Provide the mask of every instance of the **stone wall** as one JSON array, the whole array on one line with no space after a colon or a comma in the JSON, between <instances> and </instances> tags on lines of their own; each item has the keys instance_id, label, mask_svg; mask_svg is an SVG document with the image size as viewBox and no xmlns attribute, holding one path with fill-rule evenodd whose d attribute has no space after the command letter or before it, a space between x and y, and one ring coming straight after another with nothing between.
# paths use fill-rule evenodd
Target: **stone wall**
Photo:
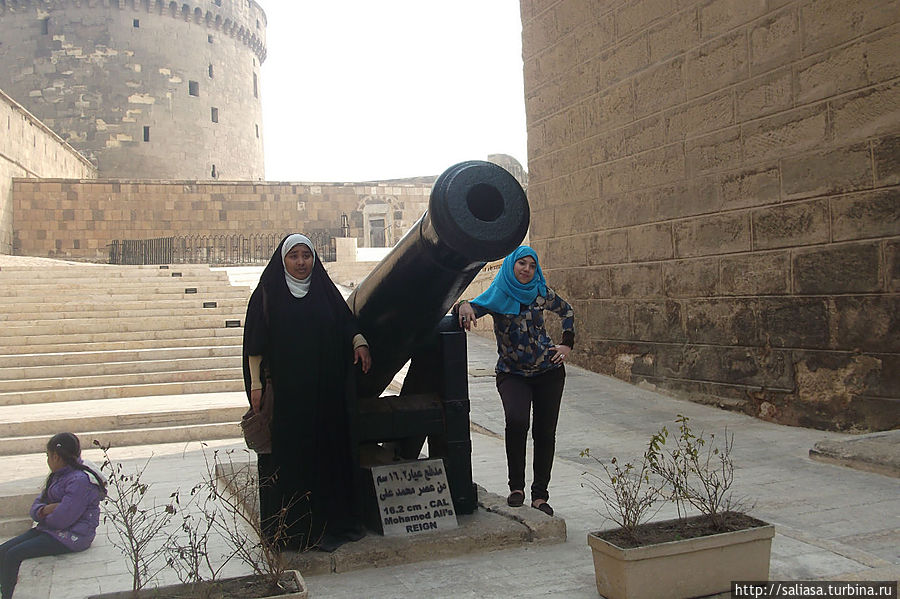
<instances>
[{"instance_id":1,"label":"stone wall","mask_svg":"<svg viewBox=\"0 0 900 599\"><path fill-rule=\"evenodd\" d=\"M900 1L884 0L521 0L529 157L529 193L532 211L531 237L551 284L576 305L579 330L575 361L594 370L653 385L783 423L842 430L900 428L900 51Z\"/></svg>"},{"instance_id":2,"label":"stone wall","mask_svg":"<svg viewBox=\"0 0 900 599\"><path fill-rule=\"evenodd\" d=\"M264 176L260 66L265 57L265 14L254 0L189 0L176 3L163 0L20 0L0 2L0 87L96 164L103 178L116 178L261 180Z\"/></svg>"},{"instance_id":3,"label":"stone wall","mask_svg":"<svg viewBox=\"0 0 900 599\"><path fill-rule=\"evenodd\" d=\"M0 254L12 253L13 231L12 200L12 177L67 177L83 179L96 177L96 169L86 160L17 103L0 90Z\"/></svg>"},{"instance_id":4,"label":"stone wall","mask_svg":"<svg viewBox=\"0 0 900 599\"><path fill-rule=\"evenodd\" d=\"M20 255L68 258L104 262L108 256L107 244L116 239L150 239L173 236L272 233L279 235L290 230L308 233L321 232L336 237L341 235L341 214L348 215L349 235L363 240L370 215L390 216L390 229L385 231L386 242L392 246L425 211L431 188L431 181L342 184L183 181L175 182L108 180L86 181L57 179L14 179L12 201L14 240L14 253Z\"/></svg>"}]
</instances>

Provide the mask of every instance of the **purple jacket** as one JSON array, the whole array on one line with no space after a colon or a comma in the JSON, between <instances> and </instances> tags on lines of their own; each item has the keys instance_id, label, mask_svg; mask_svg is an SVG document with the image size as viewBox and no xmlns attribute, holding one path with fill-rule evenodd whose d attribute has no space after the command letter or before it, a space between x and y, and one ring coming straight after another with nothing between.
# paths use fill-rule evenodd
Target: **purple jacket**
<instances>
[{"instance_id":1,"label":"purple jacket","mask_svg":"<svg viewBox=\"0 0 900 599\"><path fill-rule=\"evenodd\" d=\"M67 466L52 474L47 491L35 499L30 511L31 518L37 522L37 529L52 536L73 551L79 551L89 548L94 538L99 522L100 511L99 504L104 495L94 476L90 476L83 470ZM44 518L38 517L38 511L44 506L53 503L59 503L55 510Z\"/></svg>"}]
</instances>

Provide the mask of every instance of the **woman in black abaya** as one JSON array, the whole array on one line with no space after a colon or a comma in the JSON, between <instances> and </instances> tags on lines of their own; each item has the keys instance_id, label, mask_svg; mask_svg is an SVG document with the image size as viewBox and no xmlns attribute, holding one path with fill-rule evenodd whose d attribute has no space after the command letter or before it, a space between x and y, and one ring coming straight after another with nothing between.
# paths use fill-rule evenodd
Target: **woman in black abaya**
<instances>
[{"instance_id":1,"label":"woman in black abaya","mask_svg":"<svg viewBox=\"0 0 900 599\"><path fill-rule=\"evenodd\" d=\"M349 308L318 259L309 238L296 234L287 236L276 249L250 299L245 322L243 345L244 382L253 409L259 411L267 370L274 387L274 414L272 424L272 454L258 456L261 524L271 540L275 537L277 516L283 505L288 507L285 546L300 549L312 547L330 551L347 541L356 540L364 534L354 492L354 467L349 439L348 399L354 391L354 365L358 364L365 374L371 365L368 347Z\"/></svg>"}]
</instances>

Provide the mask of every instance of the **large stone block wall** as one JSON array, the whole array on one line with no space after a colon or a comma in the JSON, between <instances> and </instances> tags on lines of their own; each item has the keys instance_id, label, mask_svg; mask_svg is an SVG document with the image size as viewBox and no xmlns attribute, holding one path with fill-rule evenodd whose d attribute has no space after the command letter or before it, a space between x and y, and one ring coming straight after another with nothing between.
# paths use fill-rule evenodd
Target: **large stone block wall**
<instances>
[{"instance_id":1,"label":"large stone block wall","mask_svg":"<svg viewBox=\"0 0 900 599\"><path fill-rule=\"evenodd\" d=\"M531 237L551 284L576 305L579 330L575 361L594 370L653 385L782 423L841 430L900 428L900 51L900 1L884 0L521 0L532 222Z\"/></svg>"},{"instance_id":2,"label":"large stone block wall","mask_svg":"<svg viewBox=\"0 0 900 599\"><path fill-rule=\"evenodd\" d=\"M349 236L363 239L366 214L390 215L391 229L387 233L389 243L393 244L416 222L426 209L432 182L348 184L220 182L198 181L167 182L111 180L86 181L55 179L13 179L12 205L15 254L103 261L108 258L108 244L115 239L150 239L175 236L274 233L279 235L288 231L327 233L335 237L341 235L341 215L348 215Z\"/></svg>"},{"instance_id":3,"label":"large stone block wall","mask_svg":"<svg viewBox=\"0 0 900 599\"><path fill-rule=\"evenodd\" d=\"M85 159L20 105L0 90L0 253L12 253L13 232L12 201L12 177L67 177L85 179L96 177L96 169Z\"/></svg>"},{"instance_id":4,"label":"large stone block wall","mask_svg":"<svg viewBox=\"0 0 900 599\"><path fill-rule=\"evenodd\" d=\"M265 57L265 14L254 0L220 0L173 2L161 0L0 0L0 87L96 164L103 178L262 180L264 176L260 66Z\"/></svg>"}]
</instances>

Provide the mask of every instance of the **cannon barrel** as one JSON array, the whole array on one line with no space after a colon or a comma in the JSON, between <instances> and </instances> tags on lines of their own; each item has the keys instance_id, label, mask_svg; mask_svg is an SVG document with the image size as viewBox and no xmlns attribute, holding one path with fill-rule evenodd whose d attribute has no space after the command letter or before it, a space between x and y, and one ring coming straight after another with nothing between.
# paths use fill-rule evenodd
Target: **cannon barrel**
<instances>
[{"instance_id":1,"label":"cannon barrel","mask_svg":"<svg viewBox=\"0 0 900 599\"><path fill-rule=\"evenodd\" d=\"M486 263L504 257L519 245L524 238L529 222L529 209L525 193L515 178L500 166L485 161L468 161L454 165L441 174L433 186L427 210L419 220L350 295L347 301L368 341L373 359L371 371L358 380L358 397L374 397L380 395L419 345L435 332L441 320Z\"/></svg>"}]
</instances>

